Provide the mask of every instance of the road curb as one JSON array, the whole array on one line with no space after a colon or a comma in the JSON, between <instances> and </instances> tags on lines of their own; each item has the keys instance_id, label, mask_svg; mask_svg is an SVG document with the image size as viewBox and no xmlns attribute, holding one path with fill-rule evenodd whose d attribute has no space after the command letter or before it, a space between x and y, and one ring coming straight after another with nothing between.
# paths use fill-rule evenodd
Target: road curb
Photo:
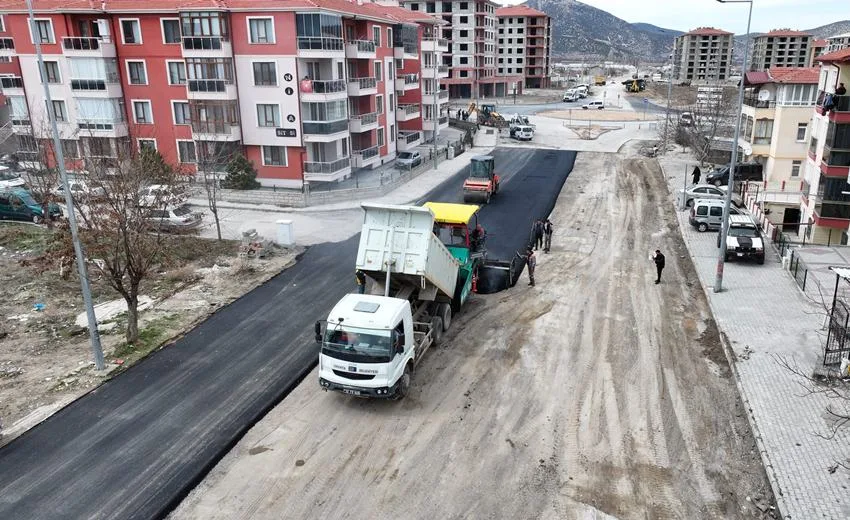
<instances>
[{"instance_id":1,"label":"road curb","mask_svg":"<svg viewBox=\"0 0 850 520\"><path fill-rule=\"evenodd\" d=\"M715 316L715 308L710 296L709 289L700 279L697 272L697 281L702 289L710 310L713 319L720 332L719 336L725 357L732 373L736 388L760 456L765 473L774 496L775 506L777 510L778 518L786 518L782 512L783 508L780 503L786 500L775 472L774 467L761 433L739 374L737 364L737 357L726 334L722 329ZM668 184L667 190L672 199L668 199L668 203L674 212L674 218L682 240L688 252L689 259L696 269L691 250L685 237L681 222L677 215L678 207ZM659 167L664 175L666 184L666 172L659 161Z\"/></svg>"}]
</instances>

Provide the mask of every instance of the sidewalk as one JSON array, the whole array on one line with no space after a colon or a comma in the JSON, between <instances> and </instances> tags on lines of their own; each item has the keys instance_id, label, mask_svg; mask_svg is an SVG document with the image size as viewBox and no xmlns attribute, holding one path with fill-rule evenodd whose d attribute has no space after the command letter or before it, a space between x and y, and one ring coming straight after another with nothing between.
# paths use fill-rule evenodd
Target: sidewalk
<instances>
[{"instance_id":1,"label":"sidewalk","mask_svg":"<svg viewBox=\"0 0 850 520\"><path fill-rule=\"evenodd\" d=\"M823 322L824 309L814 304L804 295L788 272L782 269L778 256L770 245L767 260L762 266L752 263L727 263L724 272L724 291L713 293L717 253L715 233L698 233L688 222L688 211L678 211L674 201L669 210L677 212L682 233L717 323L729 342L732 367L763 462L783 518L804 519L811 518L850 519L850 471L837 466L837 462L846 462L850 456L850 428L846 427L827 439L834 424L826 410L833 402L822 394L807 395L804 380L782 365L783 360L807 374L811 372L823 348L823 338L819 337ZM670 192L674 194L682 187L687 163L693 164L686 155L677 152L658 159L668 179Z\"/></svg>"},{"instance_id":2,"label":"sidewalk","mask_svg":"<svg viewBox=\"0 0 850 520\"><path fill-rule=\"evenodd\" d=\"M497 143L497 135L481 131L476 137L476 146L455 158L441 162L435 170L428 170L383 196L371 199L353 200L332 204L302 208L283 208L278 206L229 203L219 201L218 206L223 239L240 239L244 231L253 229L266 238L275 240L279 220L291 220L297 245L312 245L324 242L340 242L359 232L362 222L360 203L366 201L387 204L408 204L423 197L434 188L457 173L469 164L470 156L490 153ZM201 237L216 238L215 224L204 198L193 198L188 203L204 213L204 225L200 232Z\"/></svg>"}]
</instances>

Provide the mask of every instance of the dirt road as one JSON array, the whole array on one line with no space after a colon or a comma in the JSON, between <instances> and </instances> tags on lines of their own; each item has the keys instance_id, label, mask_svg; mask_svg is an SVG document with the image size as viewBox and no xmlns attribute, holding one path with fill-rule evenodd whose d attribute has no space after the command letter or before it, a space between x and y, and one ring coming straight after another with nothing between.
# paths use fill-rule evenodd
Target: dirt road
<instances>
[{"instance_id":1,"label":"dirt road","mask_svg":"<svg viewBox=\"0 0 850 520\"><path fill-rule=\"evenodd\" d=\"M580 154L552 217L556 228L553 253L539 258L537 287L527 288L523 279L511 292L473 298L467 310L457 317L447 344L424 359L415 376L413 394L403 402L365 401L319 391L315 372L247 434L173 514L172 518L477 518L555 519L578 518L759 518L756 499L771 502L770 492L705 300L675 224L662 174L654 160L631 159L612 154ZM656 287L650 253L658 247L668 256L662 284Z\"/></svg>"}]
</instances>

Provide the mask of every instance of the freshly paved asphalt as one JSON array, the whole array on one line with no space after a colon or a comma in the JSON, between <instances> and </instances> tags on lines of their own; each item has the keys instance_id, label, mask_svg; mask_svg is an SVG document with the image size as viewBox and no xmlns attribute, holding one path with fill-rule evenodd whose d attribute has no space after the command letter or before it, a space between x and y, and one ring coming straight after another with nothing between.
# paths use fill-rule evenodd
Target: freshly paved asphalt
<instances>
[{"instance_id":1,"label":"freshly paved asphalt","mask_svg":"<svg viewBox=\"0 0 850 520\"><path fill-rule=\"evenodd\" d=\"M292 267L218 312L170 346L159 351L73 403L0 450L0 519L137 519L160 518L167 514L238 440L257 421L309 373L318 361L312 337L312 324L323 317L341 296L353 289L352 267L358 236L344 242L314 246ZM548 215L575 160L575 152L519 149L496 149L496 164L505 181L498 197L480 212L482 223L488 228L490 256L509 256L526 244L532 218ZM440 201L460 201L464 170L431 192L425 199Z\"/></svg>"}]
</instances>

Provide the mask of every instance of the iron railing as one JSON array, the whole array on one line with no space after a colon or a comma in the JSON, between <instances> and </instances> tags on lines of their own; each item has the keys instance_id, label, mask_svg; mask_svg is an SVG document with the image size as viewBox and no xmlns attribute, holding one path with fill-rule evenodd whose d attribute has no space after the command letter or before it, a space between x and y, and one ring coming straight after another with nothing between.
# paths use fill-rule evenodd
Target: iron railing
<instances>
[{"instance_id":1,"label":"iron railing","mask_svg":"<svg viewBox=\"0 0 850 520\"><path fill-rule=\"evenodd\" d=\"M101 43L111 43L111 39L100 37L63 37L63 47L67 50L99 50L101 46Z\"/></svg>"},{"instance_id":2,"label":"iron railing","mask_svg":"<svg viewBox=\"0 0 850 520\"><path fill-rule=\"evenodd\" d=\"M376 45L374 41L370 40L354 40L347 43L349 43L356 46L357 51L360 52L372 53L376 52Z\"/></svg>"},{"instance_id":3,"label":"iron railing","mask_svg":"<svg viewBox=\"0 0 850 520\"><path fill-rule=\"evenodd\" d=\"M337 133L347 131L349 124L347 119L324 122L303 122L302 125L304 134L317 135L328 135Z\"/></svg>"},{"instance_id":4,"label":"iron railing","mask_svg":"<svg viewBox=\"0 0 850 520\"><path fill-rule=\"evenodd\" d=\"M352 115L351 117L351 121L359 121L361 126L373 124L377 123L378 112L372 112L372 113Z\"/></svg>"},{"instance_id":5,"label":"iron railing","mask_svg":"<svg viewBox=\"0 0 850 520\"><path fill-rule=\"evenodd\" d=\"M349 78L349 82L353 83L357 83L360 89L365 89L376 88L376 77L361 77L359 78Z\"/></svg>"},{"instance_id":6,"label":"iron railing","mask_svg":"<svg viewBox=\"0 0 850 520\"><path fill-rule=\"evenodd\" d=\"M343 51L343 38L327 37L297 37L298 50L312 50L335 51Z\"/></svg>"},{"instance_id":7,"label":"iron railing","mask_svg":"<svg viewBox=\"0 0 850 520\"><path fill-rule=\"evenodd\" d=\"M304 162L304 169L305 173L326 174L330 174L338 172L349 167L351 162L350 157L345 157L329 162L307 161Z\"/></svg>"}]
</instances>

